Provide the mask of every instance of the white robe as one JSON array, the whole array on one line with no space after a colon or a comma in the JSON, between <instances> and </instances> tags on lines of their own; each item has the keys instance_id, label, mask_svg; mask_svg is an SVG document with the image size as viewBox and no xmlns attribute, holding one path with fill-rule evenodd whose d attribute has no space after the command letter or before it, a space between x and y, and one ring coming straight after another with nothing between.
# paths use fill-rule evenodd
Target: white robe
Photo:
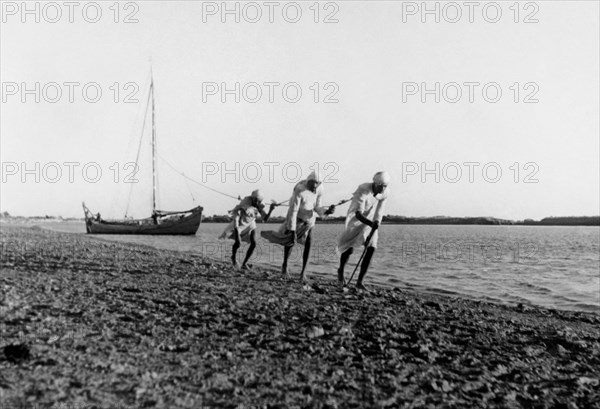
<instances>
[{"instance_id":1,"label":"white robe","mask_svg":"<svg viewBox=\"0 0 600 409\"><path fill-rule=\"evenodd\" d=\"M277 232L271 231L267 231L261 232L261 236L273 243L284 245L291 244L292 238L286 233L291 230L296 230L296 241L301 244L304 244L310 230L315 224L317 216L323 217L328 208L327 206L322 206L321 202L323 191L322 185L318 186L314 193L307 188L307 181L303 180L296 185L290 200L288 212L285 220L279 228Z\"/></svg>"},{"instance_id":2,"label":"white robe","mask_svg":"<svg viewBox=\"0 0 600 409\"><path fill-rule=\"evenodd\" d=\"M383 193L374 196L372 190L372 183L365 183L360 185L353 195L348 211L345 223L345 229L339 238L337 249L340 254L351 248L358 247L364 245L368 236L372 229L367 225L362 223L356 216L356 211L358 211L367 219L381 223L384 214L385 204L389 194L389 188L386 188ZM378 231L375 231L368 246L376 248L378 240Z\"/></svg>"},{"instance_id":3,"label":"white robe","mask_svg":"<svg viewBox=\"0 0 600 409\"><path fill-rule=\"evenodd\" d=\"M237 227L242 241L250 242L250 233L257 228L256 219L260 213L265 218L264 209L264 205L259 206L259 209L252 204L252 196L247 196L233 209L229 212L233 219L227 226L218 239L224 239L228 238L235 239L233 231Z\"/></svg>"}]
</instances>

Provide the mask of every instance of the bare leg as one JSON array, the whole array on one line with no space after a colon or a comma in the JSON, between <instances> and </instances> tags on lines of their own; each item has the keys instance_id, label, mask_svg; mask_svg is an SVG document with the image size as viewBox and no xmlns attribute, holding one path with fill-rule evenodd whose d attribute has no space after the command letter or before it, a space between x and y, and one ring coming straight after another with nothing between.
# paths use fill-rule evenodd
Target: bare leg
<instances>
[{"instance_id":1,"label":"bare leg","mask_svg":"<svg viewBox=\"0 0 600 409\"><path fill-rule=\"evenodd\" d=\"M340 266L338 270L338 283L342 286L346 285L345 284L344 273L345 264L346 265L348 261L350 256L353 252L353 248L351 247L343 253L341 254L340 261Z\"/></svg>"},{"instance_id":2,"label":"bare leg","mask_svg":"<svg viewBox=\"0 0 600 409\"><path fill-rule=\"evenodd\" d=\"M283 278L289 278L289 275L287 269L288 261L290 253L294 245L293 243L290 245L284 246L284 258L282 268L282 274Z\"/></svg>"},{"instance_id":3,"label":"bare leg","mask_svg":"<svg viewBox=\"0 0 600 409\"><path fill-rule=\"evenodd\" d=\"M311 244L312 230L311 228L307 233L307 237L305 241L303 255L303 263L300 278L301 281L306 281L305 269L306 269L310 255Z\"/></svg>"},{"instance_id":4,"label":"bare leg","mask_svg":"<svg viewBox=\"0 0 600 409\"><path fill-rule=\"evenodd\" d=\"M235 266L237 266L236 255L241 243L240 242L236 235L233 236L235 237L234 240L235 240L232 249L232 257L231 255L232 264Z\"/></svg>"},{"instance_id":5,"label":"bare leg","mask_svg":"<svg viewBox=\"0 0 600 409\"><path fill-rule=\"evenodd\" d=\"M370 265L371 259L375 251L375 247L368 247L360 267L360 272L357 281L356 287L360 289L366 289L362 283Z\"/></svg>"},{"instance_id":6,"label":"bare leg","mask_svg":"<svg viewBox=\"0 0 600 409\"><path fill-rule=\"evenodd\" d=\"M248 249L244 260L242 265L242 269L248 269L248 267L247 263L251 257L254 251L256 246L255 231L256 230L252 230L250 233L250 245Z\"/></svg>"}]
</instances>

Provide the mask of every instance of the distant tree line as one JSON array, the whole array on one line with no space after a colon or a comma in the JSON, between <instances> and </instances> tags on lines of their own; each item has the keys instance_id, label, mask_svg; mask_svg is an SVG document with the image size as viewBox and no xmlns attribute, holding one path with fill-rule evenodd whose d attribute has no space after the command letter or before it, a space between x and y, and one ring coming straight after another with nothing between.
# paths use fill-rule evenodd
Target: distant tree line
<instances>
[{"instance_id":1,"label":"distant tree line","mask_svg":"<svg viewBox=\"0 0 600 409\"><path fill-rule=\"evenodd\" d=\"M515 224L528 225L546 225L555 226L566 225L589 226L600 226L600 216L573 216L569 217L547 217L539 221L535 221L531 219L527 219L521 222Z\"/></svg>"},{"instance_id":2,"label":"distant tree line","mask_svg":"<svg viewBox=\"0 0 600 409\"><path fill-rule=\"evenodd\" d=\"M446 216L426 217L410 217L395 215L387 215L383 217L383 223L392 224L436 225L541 225L556 226L560 225L583 226L600 226L600 216L548 217L536 222L534 219L526 219L522 221L517 221L488 217L450 217ZM212 223L229 223L232 219L227 215L215 215L204 217L203 222ZM339 216L322 219L318 219L318 223L329 224L337 224L345 222L345 216ZM270 217L269 223L282 223L285 218L281 216Z\"/></svg>"},{"instance_id":3,"label":"distant tree line","mask_svg":"<svg viewBox=\"0 0 600 409\"><path fill-rule=\"evenodd\" d=\"M506 225L575 226L600 226L600 216L579 216L557 217L547 217L538 221L531 219L526 219L521 221L517 221L488 217L450 217L446 216L426 217L410 217L395 215L387 215L383 217L383 222L389 224L437 225ZM31 220L38 220L42 219L63 221L84 220L79 218L66 218L50 216L39 216L33 217L11 216L6 210L0 214L0 219ZM203 223L229 223L232 218L228 215L203 216ZM330 224L340 224L345 222L345 216L339 216L322 219L318 219L317 223ZM270 218L268 223L281 224L286 218L282 216L274 216Z\"/></svg>"}]
</instances>

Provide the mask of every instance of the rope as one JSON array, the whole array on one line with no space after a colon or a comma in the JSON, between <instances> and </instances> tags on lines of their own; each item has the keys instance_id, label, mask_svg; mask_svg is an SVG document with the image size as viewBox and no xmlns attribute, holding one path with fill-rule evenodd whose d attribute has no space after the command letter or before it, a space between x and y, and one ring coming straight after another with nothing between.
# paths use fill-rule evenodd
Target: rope
<instances>
[{"instance_id":1,"label":"rope","mask_svg":"<svg viewBox=\"0 0 600 409\"><path fill-rule=\"evenodd\" d=\"M282 204L288 202L289 202L290 199L287 200L282 202L277 203L279 202L272 201L276 206L280 206L289 207L289 205ZM344 204L352 200L352 198L348 198L350 199L346 199L342 200L335 204L335 206L339 206Z\"/></svg>"},{"instance_id":2,"label":"rope","mask_svg":"<svg viewBox=\"0 0 600 409\"><path fill-rule=\"evenodd\" d=\"M157 155L160 159L164 161L170 168L178 174L184 177L185 179L197 184L204 188L233 199L239 200L243 199L238 195L237 197L218 190L210 187L192 178L187 176L182 172L180 172L172 165L165 159L161 156Z\"/></svg>"},{"instance_id":3,"label":"rope","mask_svg":"<svg viewBox=\"0 0 600 409\"><path fill-rule=\"evenodd\" d=\"M145 123L145 116L148 108L148 104L137 104L138 106L135 118L131 126L131 129L129 133L128 143L126 148L123 152L122 159L119 163L126 163L133 156L129 154L138 140L136 137L138 135L140 119L142 118L142 113L144 113L144 119L141 126ZM120 214L122 210L122 201L118 199L127 195L127 193L122 194L123 189L124 191L130 190L128 203L132 193L133 186L130 185L127 189L123 184L119 183L117 187L117 194L113 196L110 206L108 214ZM150 73L148 72L145 84L150 82ZM127 208L130 206L127 203ZM143 89L147 88L145 85Z\"/></svg>"},{"instance_id":4,"label":"rope","mask_svg":"<svg viewBox=\"0 0 600 409\"><path fill-rule=\"evenodd\" d=\"M271 202L277 206L288 206L290 205L285 205L283 204L290 201L290 199L287 199L287 200L280 202L276 202L275 200L271 200L273 201Z\"/></svg>"},{"instance_id":5,"label":"rope","mask_svg":"<svg viewBox=\"0 0 600 409\"><path fill-rule=\"evenodd\" d=\"M238 195L237 197L210 187L205 184L198 181L186 175L178 170L169 162L160 155L158 154L156 155L163 161L175 172L183 177L186 181L190 181L197 184L202 187L209 190L227 197L237 200L241 200L243 198ZM288 205L283 205L291 200L289 199L281 202L271 201L277 206L290 206ZM352 198L342 200L335 204L335 206L339 206L344 204L352 200ZM188 187L191 195L191 190L188 185Z\"/></svg>"},{"instance_id":6,"label":"rope","mask_svg":"<svg viewBox=\"0 0 600 409\"><path fill-rule=\"evenodd\" d=\"M339 206L344 204L352 200L352 198L347 199L343 200L342 200L335 205L338 206Z\"/></svg>"},{"instance_id":7,"label":"rope","mask_svg":"<svg viewBox=\"0 0 600 409\"><path fill-rule=\"evenodd\" d=\"M142 145L143 137L145 128L149 105L151 94L151 90L148 93L148 100L147 102L143 120L141 133L135 162L136 168L137 169L140 153ZM125 213L125 217L127 217L133 191L134 184L131 184L130 190L129 194Z\"/></svg>"},{"instance_id":8,"label":"rope","mask_svg":"<svg viewBox=\"0 0 600 409\"><path fill-rule=\"evenodd\" d=\"M195 198L191 189L188 182L187 178L184 178L186 184L186 188L187 187L190 194L192 198L192 200L194 204L196 203Z\"/></svg>"}]
</instances>

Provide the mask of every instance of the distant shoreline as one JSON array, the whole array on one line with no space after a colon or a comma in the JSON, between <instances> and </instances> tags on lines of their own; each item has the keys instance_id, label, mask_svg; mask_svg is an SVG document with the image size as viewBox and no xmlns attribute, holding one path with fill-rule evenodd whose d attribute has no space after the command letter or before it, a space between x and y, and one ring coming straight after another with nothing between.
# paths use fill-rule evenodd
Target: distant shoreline
<instances>
[{"instance_id":1,"label":"distant shoreline","mask_svg":"<svg viewBox=\"0 0 600 409\"><path fill-rule=\"evenodd\" d=\"M402 216L388 215L383 217L383 224L418 225L509 225L532 226L600 226L600 216L580 216L558 217L548 217L538 221L532 219L528 219L516 221L491 217L450 217L446 216L428 217L408 217ZM230 219L227 215L217 216L216 215L203 218L203 223L229 223ZM345 223L345 216L331 217L327 219L317 219L317 224L341 224ZM268 223L280 224L284 221L284 217L272 217Z\"/></svg>"},{"instance_id":2,"label":"distant shoreline","mask_svg":"<svg viewBox=\"0 0 600 409\"><path fill-rule=\"evenodd\" d=\"M600 216L580 216L558 217L547 217L538 221L531 219L520 220L516 221L491 217L450 217L446 216L428 217L409 217L388 215L383 218L383 224L418 225L504 225L527 226L600 226ZM22 223L26 224L33 223L58 222L84 222L84 218L67 218L51 216L37 216L33 217L11 216L5 213L0 216L0 222L13 223ZM203 217L202 223L230 223L229 217L225 215L214 215L212 216ZM322 224L342 224L346 221L344 216L325 219L318 219L317 223ZM273 224L279 224L283 222L284 217L273 217L266 223Z\"/></svg>"}]
</instances>

